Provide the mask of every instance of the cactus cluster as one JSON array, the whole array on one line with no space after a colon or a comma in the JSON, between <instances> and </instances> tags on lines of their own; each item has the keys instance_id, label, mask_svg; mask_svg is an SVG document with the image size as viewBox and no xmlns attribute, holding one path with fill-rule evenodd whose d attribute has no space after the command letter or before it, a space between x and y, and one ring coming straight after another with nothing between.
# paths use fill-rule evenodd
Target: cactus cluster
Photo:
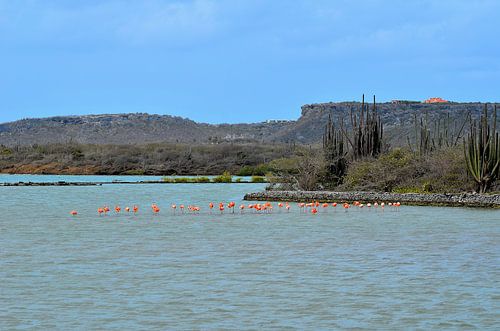
<instances>
[{"instance_id":1,"label":"cactus cluster","mask_svg":"<svg viewBox=\"0 0 500 331\"><path fill-rule=\"evenodd\" d=\"M364 95L363 93L361 107L357 115L350 111L350 116L352 132L351 138L344 128L343 119L341 123L341 128L352 149L352 157L356 160L368 157L376 157L381 153L382 149L383 126L380 117L377 113L376 102L375 96L373 96L373 106L370 112L368 105L365 104Z\"/></svg>"},{"instance_id":2,"label":"cactus cluster","mask_svg":"<svg viewBox=\"0 0 500 331\"><path fill-rule=\"evenodd\" d=\"M461 123L454 119L452 120L448 112L445 116L436 120L432 128L429 124L429 117L427 111L423 117L418 118L417 114L414 115L415 137L414 145L412 145L409 135L407 137L408 145L411 150L420 155L424 155L444 147L456 146L463 134L465 126L470 117L470 112L468 112Z\"/></svg>"},{"instance_id":3,"label":"cactus cluster","mask_svg":"<svg viewBox=\"0 0 500 331\"><path fill-rule=\"evenodd\" d=\"M335 125L330 114L329 115L328 121L325 127L325 131L323 137L323 151L325 160L327 177L329 177L329 181L336 185L340 184L347 170L347 149L345 145L344 138L341 130L335 128Z\"/></svg>"},{"instance_id":4,"label":"cactus cluster","mask_svg":"<svg viewBox=\"0 0 500 331\"><path fill-rule=\"evenodd\" d=\"M326 172L329 182L335 185L340 184L347 171L348 161L348 155L352 159L356 160L368 157L376 157L382 152L382 146L383 126L381 122L380 117L377 112L375 95L373 98L373 107L371 111L364 101L364 94L362 100L361 107L358 114L353 114L352 109L350 113L351 129L350 135L346 130L343 117L340 120L340 128L336 128L330 113L323 137L323 150L326 166Z\"/></svg>"},{"instance_id":5,"label":"cactus cluster","mask_svg":"<svg viewBox=\"0 0 500 331\"><path fill-rule=\"evenodd\" d=\"M477 188L478 192L482 193L486 192L494 181L498 179L499 175L500 161L500 145L499 134L496 127L497 121L497 108L495 104L492 123L489 123L488 114L488 107L486 104L478 124L476 120L470 120L470 131L466 139L464 137L464 151L466 163L468 171L472 176L477 184Z\"/></svg>"}]
</instances>

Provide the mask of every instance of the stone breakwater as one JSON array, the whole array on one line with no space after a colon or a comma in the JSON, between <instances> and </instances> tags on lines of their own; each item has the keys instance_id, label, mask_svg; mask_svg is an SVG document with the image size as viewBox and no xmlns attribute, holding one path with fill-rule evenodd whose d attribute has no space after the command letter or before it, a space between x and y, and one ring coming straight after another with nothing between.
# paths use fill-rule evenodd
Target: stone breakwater
<instances>
[{"instance_id":1,"label":"stone breakwater","mask_svg":"<svg viewBox=\"0 0 500 331\"><path fill-rule=\"evenodd\" d=\"M438 206L482 207L495 208L500 208L500 194L490 195L462 193L458 194L445 194L389 193L361 192L343 192L321 191L265 191L261 192L248 193L244 196L244 200L257 201L285 201L306 202L310 201L331 202L352 202L356 201L365 202L400 202L407 205Z\"/></svg>"}]
</instances>

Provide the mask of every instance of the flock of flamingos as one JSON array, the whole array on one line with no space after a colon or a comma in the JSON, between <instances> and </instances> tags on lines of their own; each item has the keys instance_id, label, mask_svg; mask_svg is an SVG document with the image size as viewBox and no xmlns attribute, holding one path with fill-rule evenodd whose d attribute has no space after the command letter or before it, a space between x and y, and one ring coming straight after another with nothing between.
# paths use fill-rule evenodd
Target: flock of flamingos
<instances>
[{"instance_id":1,"label":"flock of flamingos","mask_svg":"<svg viewBox=\"0 0 500 331\"><path fill-rule=\"evenodd\" d=\"M345 202L340 204L335 203L321 203L317 201L313 202L307 203L301 202L296 204L301 213L306 213L317 214L321 209L325 212L330 208L335 208L339 205L347 212L351 208L356 208L360 209L365 208L369 209L374 208L379 208L383 210L386 206L396 210L401 206L400 202L390 202L386 204L383 202L379 203L377 202L364 204L358 201L351 204ZM256 213L272 213L275 207L271 202L247 204L240 204L238 208L241 215L246 211ZM172 204L170 207L173 214L199 214L202 209L196 205L189 205L179 204L181 205ZM222 215L226 212L235 213L236 203L232 202L227 203L219 202L218 207L211 202L208 204L209 213L213 213L215 207ZM289 202L280 202L276 204L278 212L284 211L289 212L292 207ZM112 210L107 206L97 208L97 212L99 216L106 215ZM132 208L128 207L124 207L124 212L129 213L131 212L135 214L139 212L139 207L135 204ZM151 208L154 215L160 213L160 209L156 203L152 203ZM121 206L114 206L114 213L118 214L122 212ZM77 210L73 210L69 213L74 216L78 215Z\"/></svg>"}]
</instances>

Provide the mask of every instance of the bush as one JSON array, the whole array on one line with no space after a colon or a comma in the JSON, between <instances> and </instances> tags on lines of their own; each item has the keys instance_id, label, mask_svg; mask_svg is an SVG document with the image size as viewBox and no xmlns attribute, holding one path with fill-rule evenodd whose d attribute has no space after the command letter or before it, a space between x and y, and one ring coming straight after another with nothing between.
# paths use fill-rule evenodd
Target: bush
<instances>
[{"instance_id":1,"label":"bush","mask_svg":"<svg viewBox=\"0 0 500 331\"><path fill-rule=\"evenodd\" d=\"M211 180L207 177L196 177L195 180L196 183L209 183L210 181Z\"/></svg>"},{"instance_id":2,"label":"bush","mask_svg":"<svg viewBox=\"0 0 500 331\"><path fill-rule=\"evenodd\" d=\"M465 167L463 153L460 146L444 149L419 157L405 149L395 149L377 159L372 159L353 162L350 166L341 190L377 191L405 193L432 193L436 192L448 193L469 191L473 189L473 184Z\"/></svg>"},{"instance_id":3,"label":"bush","mask_svg":"<svg viewBox=\"0 0 500 331\"><path fill-rule=\"evenodd\" d=\"M241 168L237 174L237 176L250 176L252 175L254 171L254 167L247 165Z\"/></svg>"},{"instance_id":4,"label":"bush","mask_svg":"<svg viewBox=\"0 0 500 331\"><path fill-rule=\"evenodd\" d=\"M232 176L228 171L224 171L223 174L216 177L213 180L214 183L231 183L232 181Z\"/></svg>"},{"instance_id":5,"label":"bush","mask_svg":"<svg viewBox=\"0 0 500 331\"><path fill-rule=\"evenodd\" d=\"M317 149L309 149L301 152L300 155L294 158L283 158L272 161L269 165L273 175L268 175L269 182L271 183L268 189L274 189L277 187L284 190L305 190L307 191L321 189L325 188L321 183L324 178L324 160L322 155Z\"/></svg>"},{"instance_id":6,"label":"bush","mask_svg":"<svg viewBox=\"0 0 500 331\"><path fill-rule=\"evenodd\" d=\"M244 165L237 174L237 176L264 176L269 170L269 166L265 164L260 164L256 166Z\"/></svg>"},{"instance_id":7,"label":"bush","mask_svg":"<svg viewBox=\"0 0 500 331\"><path fill-rule=\"evenodd\" d=\"M0 146L0 155L5 156L11 155L12 154L12 150L4 146Z\"/></svg>"},{"instance_id":8,"label":"bush","mask_svg":"<svg viewBox=\"0 0 500 331\"><path fill-rule=\"evenodd\" d=\"M265 164L260 164L256 166L255 165L252 175L255 176L265 176L266 173L269 172L269 166Z\"/></svg>"},{"instance_id":9,"label":"bush","mask_svg":"<svg viewBox=\"0 0 500 331\"><path fill-rule=\"evenodd\" d=\"M174 177L176 178L170 177L165 177L164 176L163 181L169 183L210 183L210 179L207 177Z\"/></svg>"},{"instance_id":10,"label":"bush","mask_svg":"<svg viewBox=\"0 0 500 331\"><path fill-rule=\"evenodd\" d=\"M298 173L299 164L299 160L300 161L298 157L293 157L295 158L282 158L276 159L270 162L268 166L269 170L270 171L274 173L283 173L294 174Z\"/></svg>"},{"instance_id":11,"label":"bush","mask_svg":"<svg viewBox=\"0 0 500 331\"><path fill-rule=\"evenodd\" d=\"M265 177L261 176L252 176L251 181L251 183L265 183L266 181Z\"/></svg>"},{"instance_id":12,"label":"bush","mask_svg":"<svg viewBox=\"0 0 500 331\"><path fill-rule=\"evenodd\" d=\"M28 166L34 172L42 170L57 174L61 169L72 168L73 173L116 174L135 174L133 169L142 169L145 175L189 175L193 174L208 175L219 174L226 170L235 173L239 171L248 176L264 174L267 165L261 165L263 159L272 160L281 157L291 157L296 153L284 144L264 144L252 142L247 143L207 145L164 143L154 143L142 145L93 145L72 143L68 144L57 144L8 147L0 145L0 169L18 168L22 166ZM243 172L242 165L248 165Z\"/></svg>"}]
</instances>

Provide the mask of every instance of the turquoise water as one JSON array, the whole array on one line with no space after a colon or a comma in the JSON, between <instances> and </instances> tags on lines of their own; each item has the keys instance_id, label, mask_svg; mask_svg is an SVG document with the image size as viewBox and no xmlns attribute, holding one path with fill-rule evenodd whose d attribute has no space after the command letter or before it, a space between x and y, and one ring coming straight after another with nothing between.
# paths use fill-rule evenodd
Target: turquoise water
<instances>
[{"instance_id":1,"label":"turquoise water","mask_svg":"<svg viewBox=\"0 0 500 331\"><path fill-rule=\"evenodd\" d=\"M28 174L22 175L17 174L13 175L5 174L0 174L0 183L30 182L56 182L60 181L73 182L101 182L124 181L153 181L160 180L164 177L160 176L130 176L96 175L32 175Z\"/></svg>"},{"instance_id":2,"label":"turquoise water","mask_svg":"<svg viewBox=\"0 0 500 331\"><path fill-rule=\"evenodd\" d=\"M205 207L211 202L235 200L238 206L245 192L264 189L262 184L125 185L90 187L0 187L0 329L117 330L144 329L309 329L497 329L500 318L500 212L493 210L423 207L401 207L400 211L367 209L345 212L331 208L316 215L300 213L294 203L290 213L256 214L209 214ZM100 205L123 206L140 205L138 215L122 213L98 218L96 210ZM169 207L171 203L196 203L205 209L198 215L173 215ZM153 215L149 207L154 201L161 209L160 215ZM73 208L80 213L75 217L68 215Z\"/></svg>"},{"instance_id":3,"label":"turquoise water","mask_svg":"<svg viewBox=\"0 0 500 331\"><path fill-rule=\"evenodd\" d=\"M162 180L164 176L138 176L132 175L128 176L118 175L43 175L17 174L13 175L5 174L0 174L0 183L35 182L56 182L60 181L71 182L105 182L122 181L129 182L152 181L158 181ZM233 180L240 178L248 182L252 177L238 176L233 176ZM194 176L166 176L170 178L175 177L196 177ZM205 177L212 178L216 176L207 176Z\"/></svg>"}]
</instances>

